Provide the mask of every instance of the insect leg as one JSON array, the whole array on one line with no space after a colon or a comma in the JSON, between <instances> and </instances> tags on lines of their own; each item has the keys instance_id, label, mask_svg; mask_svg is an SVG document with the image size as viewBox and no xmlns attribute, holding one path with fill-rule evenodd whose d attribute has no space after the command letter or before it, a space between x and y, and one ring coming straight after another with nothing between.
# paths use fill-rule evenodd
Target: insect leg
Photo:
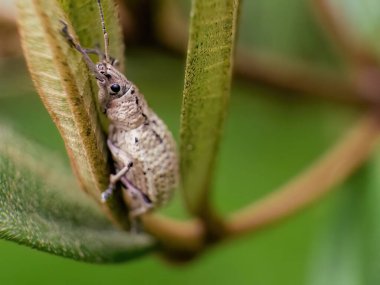
<instances>
[{"instance_id":1,"label":"insect leg","mask_svg":"<svg viewBox=\"0 0 380 285\"><path fill-rule=\"evenodd\" d=\"M105 53L100 49L98 45L97 44L95 48L85 48L84 51L88 54L94 54L98 56L100 61L106 60L105 59ZM115 58L111 56L110 57L111 65L116 66L120 65L119 64L119 61Z\"/></svg>"},{"instance_id":2,"label":"insect leg","mask_svg":"<svg viewBox=\"0 0 380 285\"><path fill-rule=\"evenodd\" d=\"M110 177L110 182L109 186L101 195L101 200L102 202L106 202L113 194L116 184L121 178L121 177L125 175L133 165L132 161L131 163L126 166L117 173L114 175L111 174Z\"/></svg>"},{"instance_id":3,"label":"insect leg","mask_svg":"<svg viewBox=\"0 0 380 285\"><path fill-rule=\"evenodd\" d=\"M116 183L129 171L132 166L133 168L133 164L132 160L129 155L117 147L108 139L107 142L108 147L114 159L118 164L123 165L125 166L114 175L111 174L109 187L101 194L101 198L102 202L104 202L108 200L112 195L115 188Z\"/></svg>"},{"instance_id":4,"label":"insect leg","mask_svg":"<svg viewBox=\"0 0 380 285\"><path fill-rule=\"evenodd\" d=\"M125 177L123 177L120 179L126 188L126 190L132 200L132 208L130 212L130 216L132 220L133 219L140 215L144 213L151 208L152 208L152 203L146 195L145 195Z\"/></svg>"},{"instance_id":5,"label":"insect leg","mask_svg":"<svg viewBox=\"0 0 380 285\"><path fill-rule=\"evenodd\" d=\"M133 161L130 156L125 152L119 148L114 145L110 139L108 139L107 142L108 147L111 153L114 160L115 161L120 164L125 166L130 164L132 163L133 165Z\"/></svg>"},{"instance_id":6,"label":"insect leg","mask_svg":"<svg viewBox=\"0 0 380 285\"><path fill-rule=\"evenodd\" d=\"M102 61L104 59L105 55L100 49L97 45L95 48L86 48L83 50L87 53L85 54L94 54L98 56L100 61Z\"/></svg>"},{"instance_id":7,"label":"insect leg","mask_svg":"<svg viewBox=\"0 0 380 285\"><path fill-rule=\"evenodd\" d=\"M110 179L110 183L114 185L126 174L133 165L133 164L131 161L130 163L114 175L111 175Z\"/></svg>"},{"instance_id":8,"label":"insect leg","mask_svg":"<svg viewBox=\"0 0 380 285\"><path fill-rule=\"evenodd\" d=\"M87 54L86 49L82 48L80 44L75 41L73 37L69 32L67 23L61 20L60 21L63 25L63 27L61 31L63 35L66 39L70 45L80 52L82 54L83 58L91 72L93 72L96 78L100 81L105 81L105 77L103 74L99 73L95 65Z\"/></svg>"}]
</instances>

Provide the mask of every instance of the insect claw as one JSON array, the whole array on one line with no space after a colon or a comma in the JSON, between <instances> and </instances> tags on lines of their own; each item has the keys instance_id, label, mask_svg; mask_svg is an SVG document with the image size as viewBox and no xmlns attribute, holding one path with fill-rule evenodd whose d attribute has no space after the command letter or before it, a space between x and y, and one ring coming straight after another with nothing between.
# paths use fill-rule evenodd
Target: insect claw
<instances>
[{"instance_id":1,"label":"insect claw","mask_svg":"<svg viewBox=\"0 0 380 285\"><path fill-rule=\"evenodd\" d=\"M68 25L64 20L60 19L59 21L62 25L62 27L61 32L64 37L65 37L67 41L71 46L75 47L74 39L73 38L70 34L68 30Z\"/></svg>"},{"instance_id":2,"label":"insect claw","mask_svg":"<svg viewBox=\"0 0 380 285\"><path fill-rule=\"evenodd\" d=\"M101 200L103 203L107 202L112 195L113 195L114 187L113 185L110 185L105 191L101 193Z\"/></svg>"}]
</instances>

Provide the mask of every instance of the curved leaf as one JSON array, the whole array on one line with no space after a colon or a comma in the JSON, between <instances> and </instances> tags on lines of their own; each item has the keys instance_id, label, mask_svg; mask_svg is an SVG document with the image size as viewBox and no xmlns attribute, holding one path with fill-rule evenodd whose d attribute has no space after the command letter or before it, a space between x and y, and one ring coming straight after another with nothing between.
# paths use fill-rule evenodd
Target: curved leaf
<instances>
[{"instance_id":1,"label":"curved leaf","mask_svg":"<svg viewBox=\"0 0 380 285\"><path fill-rule=\"evenodd\" d=\"M238 10L238 0L194 0L192 6L189 43L183 96L181 131L181 168L185 197L190 211L201 216L202 209L205 209L204 205L208 203L207 193L211 187L215 161L230 91L232 59Z\"/></svg>"},{"instance_id":2,"label":"curved leaf","mask_svg":"<svg viewBox=\"0 0 380 285\"><path fill-rule=\"evenodd\" d=\"M97 43L101 42L102 37L96 1L53 0L19 0L18 5L18 19L23 48L34 83L43 102L57 126L64 141L74 171L81 184L82 188L100 203L100 193L107 187L109 174L108 155L104 137L98 117L94 98L97 89L92 78L79 53L71 47L61 33L62 25L59 20L65 20L69 25L71 33L75 35L66 14L75 23L75 27L84 46L93 47ZM105 5L105 14L112 42L117 38L117 44L112 46L111 52L122 60L123 47L120 41L120 36L115 9L111 1L103 1ZM127 228L126 209L119 198L109 202L110 216L122 226Z\"/></svg>"},{"instance_id":3,"label":"curved leaf","mask_svg":"<svg viewBox=\"0 0 380 285\"><path fill-rule=\"evenodd\" d=\"M145 235L133 235L115 228L99 209L96 204L79 191L72 178L58 158L50 154L45 150L26 141L1 125L0 133L0 237L9 240L61 256L89 262L121 262L139 256L151 250L154 244L152 239Z\"/></svg>"},{"instance_id":4,"label":"curved leaf","mask_svg":"<svg viewBox=\"0 0 380 285\"><path fill-rule=\"evenodd\" d=\"M314 285L340 285L379 284L380 280L379 268L380 256L379 239L380 235L379 210L380 194L379 190L380 182L379 172L380 168L380 155L378 151L358 172L347 181L343 187L343 192L339 195L340 200L336 202L332 220L324 229L323 235L317 241L317 250L312 265L309 284ZM380 26L379 15L380 2L376 0L354 1L340 0L336 1L330 1L337 14L343 16L344 26L354 44L361 48L368 56L375 58L376 66L371 66L378 74L378 62L380 58L380 43L378 35ZM374 77L374 84L378 84L378 77ZM371 79L370 75L365 77Z\"/></svg>"},{"instance_id":5,"label":"curved leaf","mask_svg":"<svg viewBox=\"0 0 380 285\"><path fill-rule=\"evenodd\" d=\"M343 191L339 194L331 221L325 228L322 236L318 238L316 250L312 265L309 285L316 285L344 285L379 284L380 278L378 267L380 260L379 242L380 232L380 224L378 220L380 212L379 204L380 198L380 192L378 191L380 183L380 178L378 174L380 169L380 153L378 153L352 177L347 182L343 187Z\"/></svg>"}]
</instances>

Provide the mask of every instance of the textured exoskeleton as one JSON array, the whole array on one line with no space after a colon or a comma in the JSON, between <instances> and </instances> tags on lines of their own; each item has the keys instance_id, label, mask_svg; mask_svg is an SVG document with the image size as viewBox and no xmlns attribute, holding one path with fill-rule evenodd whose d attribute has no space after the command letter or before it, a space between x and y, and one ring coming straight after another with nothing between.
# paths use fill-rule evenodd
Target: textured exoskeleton
<instances>
[{"instance_id":1,"label":"textured exoskeleton","mask_svg":"<svg viewBox=\"0 0 380 285\"><path fill-rule=\"evenodd\" d=\"M177 185L179 180L177 151L174 139L164 123L148 106L143 96L135 85L126 78L114 65L115 61L110 59L108 55L108 36L105 28L102 8L99 0L98 1L105 41L105 53L95 49L84 49L75 41L68 31L67 25L63 22L64 26L62 31L68 42L80 52L88 66L95 76L99 87L99 100L101 108L106 114L110 121L109 133L107 143L113 159L116 171L116 175L111 175L109 188L102 193L102 201L107 200L112 194L116 184L120 181L124 189L124 197L130 211L131 217L135 217L144 213L151 208L155 208L165 202L170 198L172 191ZM97 53L101 59L96 65L89 58L88 53Z\"/></svg>"},{"instance_id":2,"label":"textured exoskeleton","mask_svg":"<svg viewBox=\"0 0 380 285\"><path fill-rule=\"evenodd\" d=\"M119 175L111 176L111 184L120 179L127 189L127 198L133 209L132 215L138 215L144 212L150 207L156 207L168 200L173 189L178 184L178 163L176 145L171 134L163 122L148 106L143 96L134 84L129 81L111 65L101 63L97 65L100 74L106 74L107 79L105 83L98 80L99 90L99 99L111 123L107 142L115 163L115 167ZM106 71L102 70L101 65L105 67ZM106 197L109 192L105 192Z\"/></svg>"}]
</instances>

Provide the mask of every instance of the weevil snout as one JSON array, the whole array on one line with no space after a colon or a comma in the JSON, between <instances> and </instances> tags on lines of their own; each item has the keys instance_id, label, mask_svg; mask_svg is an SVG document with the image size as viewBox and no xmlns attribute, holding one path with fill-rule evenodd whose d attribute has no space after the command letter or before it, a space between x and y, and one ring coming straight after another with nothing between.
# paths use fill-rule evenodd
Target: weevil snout
<instances>
[{"instance_id":1,"label":"weevil snout","mask_svg":"<svg viewBox=\"0 0 380 285\"><path fill-rule=\"evenodd\" d=\"M96 68L97 72L102 76L97 78L98 85L100 89L100 100L105 108L109 102L113 100L121 97L130 93L129 91L134 91L133 85L130 81L111 64L106 62L100 62L96 64Z\"/></svg>"}]
</instances>

